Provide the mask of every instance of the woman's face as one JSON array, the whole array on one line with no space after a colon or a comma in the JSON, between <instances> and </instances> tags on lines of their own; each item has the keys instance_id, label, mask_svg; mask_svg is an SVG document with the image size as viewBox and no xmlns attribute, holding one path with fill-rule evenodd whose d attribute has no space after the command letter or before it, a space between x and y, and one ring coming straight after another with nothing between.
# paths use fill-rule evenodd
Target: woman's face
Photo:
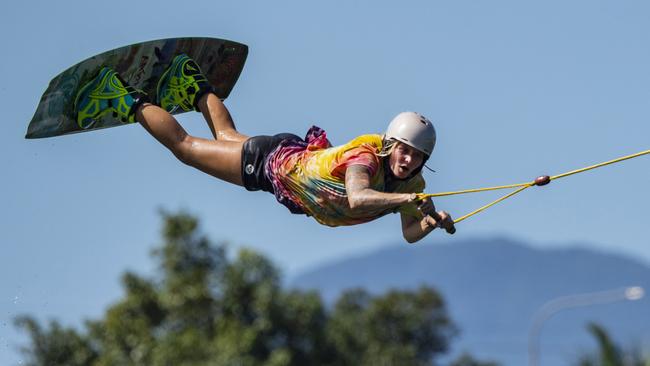
<instances>
[{"instance_id":1,"label":"woman's face","mask_svg":"<svg viewBox=\"0 0 650 366\"><path fill-rule=\"evenodd\" d=\"M404 179L410 176L413 171L420 167L424 160L424 153L406 144L400 142L396 142L396 145L389 157L389 165L393 175L400 179Z\"/></svg>"}]
</instances>

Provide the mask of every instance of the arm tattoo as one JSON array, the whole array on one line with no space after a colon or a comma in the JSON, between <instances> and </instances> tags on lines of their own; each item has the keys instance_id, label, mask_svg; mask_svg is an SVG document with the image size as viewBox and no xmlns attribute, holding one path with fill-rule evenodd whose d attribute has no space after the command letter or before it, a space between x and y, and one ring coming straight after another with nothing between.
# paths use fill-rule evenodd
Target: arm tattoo
<instances>
[{"instance_id":1,"label":"arm tattoo","mask_svg":"<svg viewBox=\"0 0 650 366\"><path fill-rule=\"evenodd\" d=\"M392 209L409 201L409 194L390 193L380 192L370 188L370 175L366 167L362 165L353 165L347 168L345 176L345 185L348 198L351 207L361 209L366 209L370 210L375 209Z\"/></svg>"},{"instance_id":2,"label":"arm tattoo","mask_svg":"<svg viewBox=\"0 0 650 366\"><path fill-rule=\"evenodd\" d=\"M347 168L345 178L345 182L346 190L348 194L353 192L356 193L370 187L370 177L367 168L361 165L354 165Z\"/></svg>"}]
</instances>

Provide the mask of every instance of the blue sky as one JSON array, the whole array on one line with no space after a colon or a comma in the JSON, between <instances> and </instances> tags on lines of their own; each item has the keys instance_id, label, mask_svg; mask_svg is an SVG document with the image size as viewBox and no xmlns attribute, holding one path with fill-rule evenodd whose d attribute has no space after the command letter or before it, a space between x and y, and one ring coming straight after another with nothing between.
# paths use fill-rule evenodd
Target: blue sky
<instances>
[{"instance_id":1,"label":"blue sky","mask_svg":"<svg viewBox=\"0 0 650 366\"><path fill-rule=\"evenodd\" d=\"M227 103L239 129L249 135L291 132L302 135L312 123L324 128L335 145L364 133L380 133L395 114L408 109L423 113L436 124L439 141L429 165L437 172L424 174L431 192L524 182L544 173L552 175L650 148L649 102L650 98L650 45L649 3L642 1L487 1L333 1L323 2L285 1L194 1L189 9L179 2L113 1L110 6L91 1L41 2L26 0L5 5L0 20L4 51L0 66L5 71L0 89L4 115L1 138L0 237L0 364L20 361L13 348L20 339L11 325L11 318L24 312L77 325L85 317L96 317L122 294L117 279L126 270L154 274L149 252L159 241L159 209L186 209L202 218L203 230L217 242L227 242L233 250L246 245L266 253L289 275L326 261L402 241L396 214L362 226L331 229L302 216L291 215L267 193L251 193L185 167L137 125L42 140L23 140L28 122L50 79L68 67L94 54L140 41L181 36L206 36L235 40L251 47L247 64ZM650 176L650 156L560 180L546 187L529 190L458 225L456 237L513 236L543 248L576 244L630 255L650 262L647 228ZM499 196L500 192L441 198L436 205L458 217ZM192 134L209 136L209 131L198 113L179 118ZM446 243L454 238L436 231L418 245Z\"/></svg>"}]
</instances>

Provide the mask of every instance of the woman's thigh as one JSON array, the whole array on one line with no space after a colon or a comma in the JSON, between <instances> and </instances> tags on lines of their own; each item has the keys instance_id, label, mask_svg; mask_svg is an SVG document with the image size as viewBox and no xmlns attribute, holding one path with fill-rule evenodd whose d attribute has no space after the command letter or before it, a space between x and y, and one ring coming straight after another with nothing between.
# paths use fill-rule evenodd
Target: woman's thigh
<instances>
[{"instance_id":1,"label":"woman's thigh","mask_svg":"<svg viewBox=\"0 0 650 366\"><path fill-rule=\"evenodd\" d=\"M188 136L178 147L177 153L183 162L217 178L228 182L242 186L241 161L242 141L211 140L190 136Z\"/></svg>"}]
</instances>

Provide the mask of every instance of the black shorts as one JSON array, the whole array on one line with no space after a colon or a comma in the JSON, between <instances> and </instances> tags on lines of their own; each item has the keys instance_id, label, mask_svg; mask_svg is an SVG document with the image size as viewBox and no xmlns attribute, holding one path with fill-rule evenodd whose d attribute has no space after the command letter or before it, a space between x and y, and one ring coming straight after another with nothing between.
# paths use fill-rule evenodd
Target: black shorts
<instances>
[{"instance_id":1,"label":"black shorts","mask_svg":"<svg viewBox=\"0 0 650 366\"><path fill-rule=\"evenodd\" d=\"M261 190L274 193L273 186L265 174L265 164L268 156L282 141L287 139L296 140L303 140L296 135L289 133L283 133L272 136L265 135L252 137L244 142L242 150L242 164L241 168L243 185L247 190L252 191Z\"/></svg>"}]
</instances>

